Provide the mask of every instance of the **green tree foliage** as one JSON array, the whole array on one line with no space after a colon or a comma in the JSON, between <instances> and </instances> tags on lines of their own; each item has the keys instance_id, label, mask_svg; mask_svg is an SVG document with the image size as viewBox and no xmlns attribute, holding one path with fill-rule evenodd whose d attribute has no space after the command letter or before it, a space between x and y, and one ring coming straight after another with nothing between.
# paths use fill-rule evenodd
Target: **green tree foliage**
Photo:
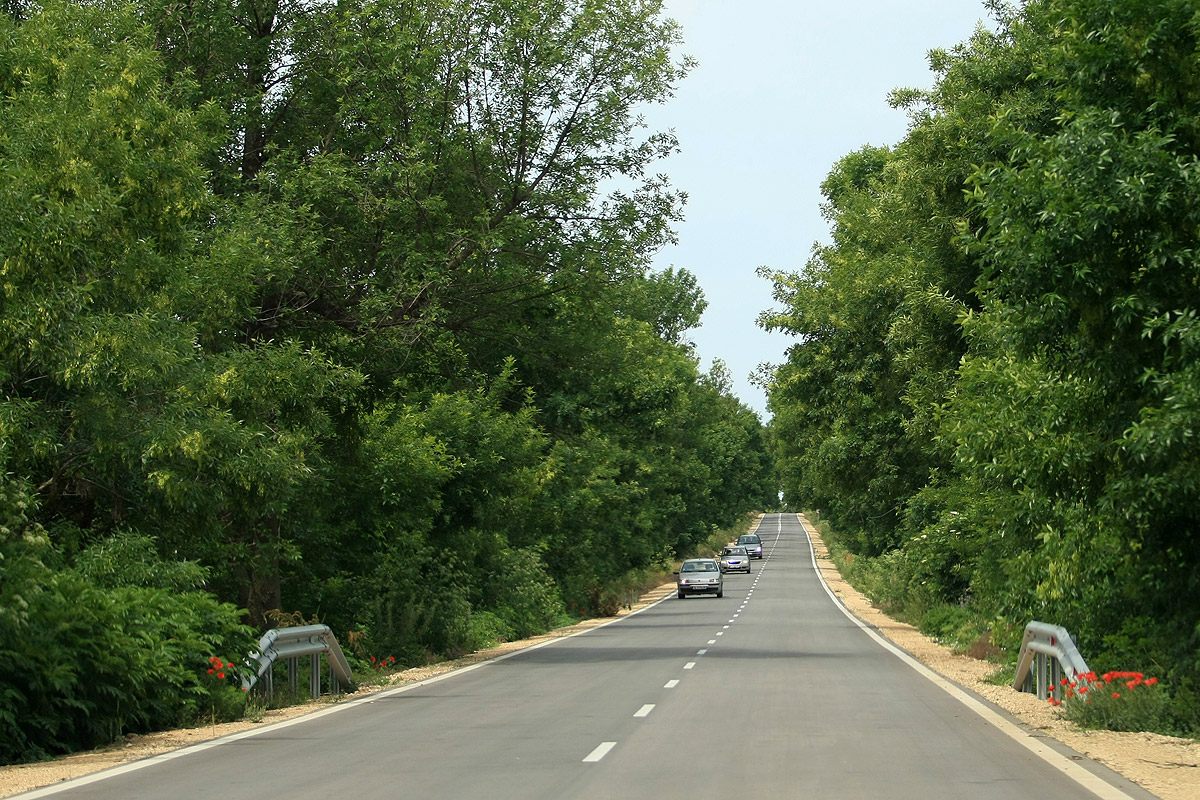
<instances>
[{"instance_id":1,"label":"green tree foliage","mask_svg":"<svg viewBox=\"0 0 1200 800\"><path fill-rule=\"evenodd\" d=\"M96 2L6 5L0 36L0 452L5 676L0 724L34 719L3 760L75 748L218 708L205 659L240 655L245 623L264 628L275 610L323 620L365 647L418 661L545 629L570 606L602 611L629 575L665 564L775 494L759 419L733 396L721 368L703 376L685 337L705 307L696 279L684 270L650 271L650 258L670 238L684 199L651 169L677 146L672 135L645 131L636 108L666 99L691 66L658 0L464 0L301 3L255 0L232 3Z\"/></svg>"},{"instance_id":2,"label":"green tree foliage","mask_svg":"<svg viewBox=\"0 0 1200 800\"><path fill-rule=\"evenodd\" d=\"M1196 221L1198 148L1195 75L1178 65L1194 62L1199 45L1195 3L1032 0L1017 8L995 4L996 31L980 30L967 44L930 56L940 80L930 92L898 92L894 99L913 115L909 136L892 150L865 149L842 160L824 186L834 235L802 274L775 276L780 309L763 321L801 337L772 378L771 396L782 475L791 500L828 508L864 553L897 551L918 590L944 601L970 597L979 608L1015 625L1036 617L1066 624L1100 660L1126 655L1174 674L1177 695L1191 697L1200 678L1200 621L1194 601L1198 591L1196 423Z\"/></svg>"}]
</instances>

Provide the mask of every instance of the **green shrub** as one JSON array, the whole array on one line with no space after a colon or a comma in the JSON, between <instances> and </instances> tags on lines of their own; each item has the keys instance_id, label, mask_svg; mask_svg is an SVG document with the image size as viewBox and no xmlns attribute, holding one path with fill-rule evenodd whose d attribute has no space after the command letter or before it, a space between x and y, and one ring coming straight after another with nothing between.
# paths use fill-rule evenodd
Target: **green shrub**
<instances>
[{"instance_id":1,"label":"green shrub","mask_svg":"<svg viewBox=\"0 0 1200 800\"><path fill-rule=\"evenodd\" d=\"M500 590L501 603L494 611L504 627L503 637L519 639L543 633L551 628L562 612L563 604L558 589L548 574L538 551L517 549L506 552L502 560L503 568L496 578L496 585Z\"/></svg>"},{"instance_id":2,"label":"green shrub","mask_svg":"<svg viewBox=\"0 0 1200 800\"><path fill-rule=\"evenodd\" d=\"M476 650L492 647L502 642L508 641L513 638L512 631L501 616L492 612L480 611L472 614L470 620L470 633L469 638L471 649Z\"/></svg>"},{"instance_id":3,"label":"green shrub","mask_svg":"<svg viewBox=\"0 0 1200 800\"><path fill-rule=\"evenodd\" d=\"M44 561L52 552L48 540L27 537L0 542L0 608L9 610L0 614L0 763L17 763L106 744L129 732L147 732L221 714L226 718L238 704L215 695L206 671L215 655L228 660L251 649L252 633L240 621L240 611L203 593L139 587L101 588L74 571L51 570Z\"/></svg>"},{"instance_id":4,"label":"green shrub","mask_svg":"<svg viewBox=\"0 0 1200 800\"><path fill-rule=\"evenodd\" d=\"M977 637L979 632L972 614L968 609L962 606L946 604L933 605L925 611L918 620L916 626L922 633L942 643L957 647Z\"/></svg>"},{"instance_id":5,"label":"green shrub","mask_svg":"<svg viewBox=\"0 0 1200 800\"><path fill-rule=\"evenodd\" d=\"M895 550L876 557L859 556L846 550L839 542L828 544L831 559L845 579L885 612L904 620L915 623L933 603L914 582L912 565L904 551Z\"/></svg>"},{"instance_id":6,"label":"green shrub","mask_svg":"<svg viewBox=\"0 0 1200 800\"><path fill-rule=\"evenodd\" d=\"M192 721L219 723L235 721L243 718L247 711L249 700L249 693L241 690L240 686L226 685L209 691L206 704L196 709L197 713Z\"/></svg>"},{"instance_id":7,"label":"green shrub","mask_svg":"<svg viewBox=\"0 0 1200 800\"><path fill-rule=\"evenodd\" d=\"M446 657L453 658L473 650L474 638L471 627L472 606L468 598L469 578L453 559L431 547L411 547L397 550L380 558L373 572L362 579L363 585L382 587L364 598L364 606L357 616L368 621L361 625L370 633L363 645L372 652L384 652L397 657L404 665L415 665Z\"/></svg>"}]
</instances>

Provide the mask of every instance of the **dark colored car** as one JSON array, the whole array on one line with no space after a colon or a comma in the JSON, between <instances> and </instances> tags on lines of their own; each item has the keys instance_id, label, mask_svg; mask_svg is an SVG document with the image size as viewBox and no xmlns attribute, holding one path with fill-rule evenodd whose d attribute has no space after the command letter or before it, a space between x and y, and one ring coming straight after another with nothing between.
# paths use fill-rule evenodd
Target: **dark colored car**
<instances>
[{"instance_id":1,"label":"dark colored car","mask_svg":"<svg viewBox=\"0 0 1200 800\"><path fill-rule=\"evenodd\" d=\"M751 558L763 559L763 554L761 538L756 534L742 534L737 541L737 545L744 547Z\"/></svg>"},{"instance_id":2,"label":"dark colored car","mask_svg":"<svg viewBox=\"0 0 1200 800\"><path fill-rule=\"evenodd\" d=\"M723 597L723 574L717 561L713 559L703 558L685 560L677 574L677 595L679 599L683 599L690 594L715 594L718 598Z\"/></svg>"}]
</instances>

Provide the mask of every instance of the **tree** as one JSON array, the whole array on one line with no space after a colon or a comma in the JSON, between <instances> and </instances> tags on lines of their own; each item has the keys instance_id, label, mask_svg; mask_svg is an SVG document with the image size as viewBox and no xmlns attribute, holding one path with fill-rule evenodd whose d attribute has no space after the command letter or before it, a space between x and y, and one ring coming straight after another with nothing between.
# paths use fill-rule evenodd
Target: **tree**
<instances>
[{"instance_id":1,"label":"tree","mask_svg":"<svg viewBox=\"0 0 1200 800\"><path fill-rule=\"evenodd\" d=\"M95 637L74 647L104 647L107 619L143 602L147 637L160 637L162 620L188 616L155 580L199 574L187 612L220 627L232 601L260 628L283 613L317 616L414 662L540 629L571 605L601 611L638 570L659 568L769 493L758 419L729 395L718 374L701 376L685 336L705 305L694 277L682 270L650 271L650 257L669 237L683 199L650 166L675 146L672 136L644 132L635 108L667 97L690 63L673 55L679 33L657 2L442 2L182 4L153 0L142 4L50 3L22 22L4 18L0 156L4 294L0 294L0 420L5 462L45 537L37 556L62 589L39 608L48 618L75 601L96 606ZM127 554L131 566L112 584L112 553Z\"/></svg>"},{"instance_id":2,"label":"tree","mask_svg":"<svg viewBox=\"0 0 1200 800\"><path fill-rule=\"evenodd\" d=\"M914 114L910 133L889 154L867 149L842 161L826 184L835 243L817 253L804 276L777 275L777 293L788 307L765 321L803 336L775 375L771 393L787 489L836 512L867 552L897 548L915 587L933 585L940 600L971 599L982 612L1019 624L1035 616L1065 623L1105 659L1126 656L1172 666L1184 696L1196 686L1196 613L1184 599L1196 593L1196 482L1190 443L1195 423L1195 162L1194 79L1171 66L1195 56L1198 38L1191 3L1043 0L1016 8L994 5L998 28L931 60L940 77L934 90L895 95ZM919 467L886 493L866 491L912 464ZM893 540L871 528L900 509Z\"/></svg>"}]
</instances>

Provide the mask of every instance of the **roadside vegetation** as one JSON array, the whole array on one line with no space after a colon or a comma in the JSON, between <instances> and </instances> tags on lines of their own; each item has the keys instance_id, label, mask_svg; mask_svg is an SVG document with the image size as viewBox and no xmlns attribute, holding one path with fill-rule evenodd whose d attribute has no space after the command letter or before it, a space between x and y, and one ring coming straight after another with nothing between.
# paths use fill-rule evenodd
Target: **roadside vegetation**
<instances>
[{"instance_id":1,"label":"roadside vegetation","mask_svg":"<svg viewBox=\"0 0 1200 800\"><path fill-rule=\"evenodd\" d=\"M667 99L691 66L657 0L558 3L526 0L179 3L174 0L9 1L0 16L0 654L0 764L88 748L131 732L237 714L245 704L227 673L279 614L328 624L364 657L417 665L543 631L574 614L605 614L646 576L777 497L761 420L734 397L723 365L702 373L687 337L705 308L701 290L686 270L651 271L650 257L671 239L685 200L655 168L677 146L672 134L643 130L636 108Z\"/></svg>"},{"instance_id":2,"label":"roadside vegetation","mask_svg":"<svg viewBox=\"0 0 1200 800\"><path fill-rule=\"evenodd\" d=\"M1200 54L1200 7L1184 0L1030 0L1017 6L989 2L993 23L960 45L929 56L938 81L929 91L896 90L892 102L911 116L909 134L894 147L865 147L836 163L823 187L832 235L801 272L772 272L779 309L763 315L763 325L797 337L786 362L768 374L773 444L788 505L817 510L832 526L840 565L882 606L952 639L985 623L990 643L1010 654L1028 620L1065 625L1096 672L1141 671L1167 699L1155 727L1166 732L1200 734L1200 397L1200 121L1200 86L1187 68Z\"/></svg>"}]
</instances>

